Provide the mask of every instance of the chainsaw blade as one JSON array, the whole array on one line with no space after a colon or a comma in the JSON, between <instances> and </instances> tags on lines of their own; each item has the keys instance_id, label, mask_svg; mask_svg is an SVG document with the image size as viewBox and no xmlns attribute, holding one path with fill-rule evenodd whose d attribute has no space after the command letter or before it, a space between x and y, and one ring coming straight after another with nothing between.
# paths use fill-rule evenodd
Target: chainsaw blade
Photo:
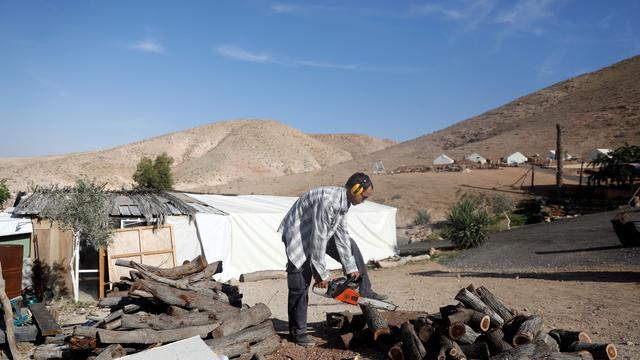
<instances>
[{"instance_id":1,"label":"chainsaw blade","mask_svg":"<svg viewBox=\"0 0 640 360\"><path fill-rule=\"evenodd\" d=\"M390 311L395 311L397 308L399 306L389 302L363 297L359 297L358 300L358 304L360 304L369 305L379 309L389 310Z\"/></svg>"}]
</instances>

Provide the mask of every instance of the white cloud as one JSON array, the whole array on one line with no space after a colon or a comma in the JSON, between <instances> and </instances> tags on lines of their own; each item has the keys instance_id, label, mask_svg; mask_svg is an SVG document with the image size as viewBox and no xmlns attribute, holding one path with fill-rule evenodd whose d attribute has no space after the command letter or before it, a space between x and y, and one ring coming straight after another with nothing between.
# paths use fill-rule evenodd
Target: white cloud
<instances>
[{"instance_id":1,"label":"white cloud","mask_svg":"<svg viewBox=\"0 0 640 360\"><path fill-rule=\"evenodd\" d=\"M519 0L512 8L502 11L496 16L495 21L501 24L506 24L516 30L535 32L540 30L533 25L543 19L553 16L553 13L550 8L556 0Z\"/></svg>"},{"instance_id":2,"label":"white cloud","mask_svg":"<svg viewBox=\"0 0 640 360\"><path fill-rule=\"evenodd\" d=\"M464 29L471 31L475 30L479 26L487 21L487 19L495 6L495 0L470 0L464 1L429 4L420 6L416 6L412 8L411 13L419 15L438 15L443 17L447 20L456 21L463 25Z\"/></svg>"},{"instance_id":3,"label":"white cloud","mask_svg":"<svg viewBox=\"0 0 640 360\"><path fill-rule=\"evenodd\" d=\"M218 53L228 58L244 61L250 62L261 63L277 63L271 55L263 53L254 53L235 46L228 45L217 46L216 50Z\"/></svg>"},{"instance_id":4,"label":"white cloud","mask_svg":"<svg viewBox=\"0 0 640 360\"><path fill-rule=\"evenodd\" d=\"M139 50L141 51L159 54L165 54L165 49L157 40L153 39L144 39L130 46L131 49Z\"/></svg>"},{"instance_id":5,"label":"white cloud","mask_svg":"<svg viewBox=\"0 0 640 360\"><path fill-rule=\"evenodd\" d=\"M275 12L276 13L293 13L301 10L301 6L292 5L288 4L276 3L277 4L272 4L269 6L271 10Z\"/></svg>"}]
</instances>

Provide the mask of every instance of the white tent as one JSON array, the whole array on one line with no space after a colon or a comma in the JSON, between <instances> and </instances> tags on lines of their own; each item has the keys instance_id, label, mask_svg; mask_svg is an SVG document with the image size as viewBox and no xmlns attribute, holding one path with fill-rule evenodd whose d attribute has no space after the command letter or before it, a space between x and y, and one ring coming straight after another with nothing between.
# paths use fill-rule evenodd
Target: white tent
<instances>
[{"instance_id":1,"label":"white tent","mask_svg":"<svg viewBox=\"0 0 640 360\"><path fill-rule=\"evenodd\" d=\"M554 150L549 150L547 154L547 159L555 161L556 159L556 151ZM574 157L567 152L565 152L564 160L570 160Z\"/></svg>"},{"instance_id":2,"label":"white tent","mask_svg":"<svg viewBox=\"0 0 640 360\"><path fill-rule=\"evenodd\" d=\"M486 158L483 157L477 153L474 153L470 155L465 157L466 161L467 160L481 164L485 164L487 162Z\"/></svg>"},{"instance_id":3,"label":"white tent","mask_svg":"<svg viewBox=\"0 0 640 360\"><path fill-rule=\"evenodd\" d=\"M219 281L237 278L244 273L266 270L285 270L287 261L284 246L277 228L287 212L297 199L293 197L250 195L234 196L191 194L185 194L199 201L222 211L228 215L196 213L196 222L203 252L208 262L222 260L224 271L216 276ZM396 239L395 208L370 202L350 208L347 217L349 235L357 242L365 260L386 258L394 255L397 244ZM327 266L331 269L340 269L340 264L327 257Z\"/></svg>"},{"instance_id":4,"label":"white tent","mask_svg":"<svg viewBox=\"0 0 640 360\"><path fill-rule=\"evenodd\" d=\"M442 155L441 155L435 159L434 158L433 164L436 165L444 165L453 164L454 162L455 161L443 153Z\"/></svg>"},{"instance_id":5,"label":"white tent","mask_svg":"<svg viewBox=\"0 0 640 360\"><path fill-rule=\"evenodd\" d=\"M587 156L587 160L589 161L593 161L597 159L597 158L601 156L606 157L610 157L611 155L609 154L613 151L610 149L601 149L597 148L590 151Z\"/></svg>"},{"instance_id":6,"label":"white tent","mask_svg":"<svg viewBox=\"0 0 640 360\"><path fill-rule=\"evenodd\" d=\"M506 157L506 163L509 164L519 164L524 163L528 161L528 158L520 152L516 152Z\"/></svg>"}]
</instances>

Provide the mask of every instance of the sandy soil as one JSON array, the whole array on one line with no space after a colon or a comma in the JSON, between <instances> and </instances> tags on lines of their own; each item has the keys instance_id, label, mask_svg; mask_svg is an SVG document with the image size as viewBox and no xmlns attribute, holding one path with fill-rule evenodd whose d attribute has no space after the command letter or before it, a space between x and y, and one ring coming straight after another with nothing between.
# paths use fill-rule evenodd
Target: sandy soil
<instances>
[{"instance_id":1,"label":"sandy soil","mask_svg":"<svg viewBox=\"0 0 640 360\"><path fill-rule=\"evenodd\" d=\"M546 329L559 328L582 330L590 334L594 342L610 342L615 344L620 354L619 359L640 359L640 317L637 312L640 307L640 267L613 269L608 266L607 271L620 271L619 281L577 281L547 280L543 275L536 279L519 278L518 272L504 272L504 277L493 276L487 277L482 273L460 272L432 262L427 261L390 269L374 270L370 272L374 287L377 291L385 293L403 310L435 312L442 306L456 303L454 298L459 289L470 284L487 287L512 308L526 314L539 314L544 317ZM353 351L338 350L338 345L335 340L337 333L324 325L326 312L349 310L358 313L357 307L342 304L311 294L308 317L311 334L320 342L318 347L305 349L284 340L279 351L267 359L341 359L358 357L362 359L385 359L384 354L370 349L357 349ZM267 280L258 282L240 284L245 302L250 305L260 302L269 304L276 327L285 337L287 330L287 293L286 280ZM535 270L520 269L522 272ZM556 275L548 277L556 280Z\"/></svg>"}]
</instances>

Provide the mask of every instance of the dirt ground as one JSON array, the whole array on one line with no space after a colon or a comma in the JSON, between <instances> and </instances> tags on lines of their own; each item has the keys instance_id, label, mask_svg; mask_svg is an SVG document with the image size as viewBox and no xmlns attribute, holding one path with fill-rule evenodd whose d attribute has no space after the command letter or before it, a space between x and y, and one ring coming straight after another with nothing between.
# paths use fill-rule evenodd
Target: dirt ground
<instances>
[{"instance_id":1,"label":"dirt ground","mask_svg":"<svg viewBox=\"0 0 640 360\"><path fill-rule=\"evenodd\" d=\"M519 278L519 272L537 272L530 269L521 269L517 272L504 270L498 273L460 271L429 261L425 261L389 269L374 270L369 273L375 290L386 294L403 310L425 311L429 313L437 312L440 306L458 303L454 299L459 289L470 284L487 287L507 305L524 314L542 314L547 329L558 328L581 330L590 334L594 342L610 342L615 344L620 354L619 359L640 359L640 318L638 310L640 306L640 267L614 269L607 267L607 272L619 272L618 280L568 281L561 280L556 276L544 277L545 272L538 272L538 278ZM283 340L280 350L267 358L272 360L279 359L352 359L357 356L361 359L384 359L386 355L374 349L339 350L336 331L325 326L325 312L349 310L358 313L358 307L338 303L310 293L308 316L310 334L316 338L319 345L313 348L306 349ZM285 338L287 331L287 293L286 280L266 280L258 282L240 284L245 302L250 305L261 302L269 305L277 329ZM594 272L604 269L592 268Z\"/></svg>"}]
</instances>

